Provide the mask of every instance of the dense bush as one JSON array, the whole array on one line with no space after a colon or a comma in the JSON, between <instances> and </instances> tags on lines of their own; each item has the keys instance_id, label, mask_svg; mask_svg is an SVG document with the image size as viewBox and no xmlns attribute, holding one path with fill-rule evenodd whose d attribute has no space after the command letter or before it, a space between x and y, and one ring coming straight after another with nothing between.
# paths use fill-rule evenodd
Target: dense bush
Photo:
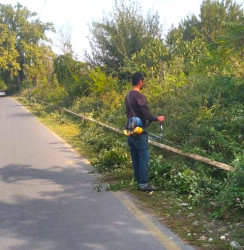
<instances>
[{"instance_id":1,"label":"dense bush","mask_svg":"<svg viewBox=\"0 0 244 250\"><path fill-rule=\"evenodd\" d=\"M234 210L244 210L244 157L242 152L241 154L237 155L235 160L233 163L235 167L234 171L230 173L225 185L224 185L222 190L220 192L217 197L218 210L216 210L215 215L218 216L222 216L226 214L228 214Z\"/></svg>"}]
</instances>

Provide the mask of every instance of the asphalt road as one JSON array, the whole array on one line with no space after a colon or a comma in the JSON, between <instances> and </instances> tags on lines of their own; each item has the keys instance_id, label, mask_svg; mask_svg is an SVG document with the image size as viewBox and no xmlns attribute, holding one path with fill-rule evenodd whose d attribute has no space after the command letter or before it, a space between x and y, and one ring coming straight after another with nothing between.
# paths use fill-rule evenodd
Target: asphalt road
<instances>
[{"instance_id":1,"label":"asphalt road","mask_svg":"<svg viewBox=\"0 0 244 250\"><path fill-rule=\"evenodd\" d=\"M91 168L88 161L82 158L64 142L45 127L19 103L10 97L2 97L0 101L0 250L42 249L59 250L122 250L193 249L182 242L177 236L162 225L157 219L138 208L129 196L120 192L108 192L104 190L98 192L94 188L97 182L97 174L91 174Z\"/></svg>"}]
</instances>

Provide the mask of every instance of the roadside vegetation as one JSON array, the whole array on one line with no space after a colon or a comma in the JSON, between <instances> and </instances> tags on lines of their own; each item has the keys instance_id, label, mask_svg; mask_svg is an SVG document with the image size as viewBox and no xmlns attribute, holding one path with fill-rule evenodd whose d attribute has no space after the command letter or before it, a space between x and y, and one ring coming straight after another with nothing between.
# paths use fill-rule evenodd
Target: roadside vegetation
<instances>
[{"instance_id":1,"label":"roadside vegetation","mask_svg":"<svg viewBox=\"0 0 244 250\"><path fill-rule=\"evenodd\" d=\"M146 75L147 86L144 90L153 113L166 115L165 128L166 138L185 151L198 154L233 166L236 170L229 172L164 151L151 146L150 178L153 184L160 187L160 191L151 195L138 193L133 179L130 158L126 138L92 123L84 121L63 113L54 108L36 103L31 108L43 121L73 145L77 150L90 159L92 165L104 176L104 180L110 184L109 190L123 189L134 194L154 210L164 222L172 227L185 239L202 248L227 249L244 246L244 144L243 139L244 133L244 15L242 7L231 0L221 1L204 0L201 5L199 16L190 15L176 27L172 27L164 39L162 36L162 30L157 13L149 12L146 18L141 15L141 5L131 1L118 1L109 16L105 16L102 20L93 22L90 27L90 38L91 52L86 51L86 60L82 62L76 60L68 37L63 37L63 55L55 55L47 44L45 30L54 30L51 23L42 23L31 13L19 4L14 7L0 4L0 83L6 88L7 93L20 93L22 99L45 101L57 107L63 107L121 129L126 123L124 97L131 87L130 80L131 74L138 70ZM147 129L156 134L160 132L158 127L155 123Z\"/></svg>"}]
</instances>

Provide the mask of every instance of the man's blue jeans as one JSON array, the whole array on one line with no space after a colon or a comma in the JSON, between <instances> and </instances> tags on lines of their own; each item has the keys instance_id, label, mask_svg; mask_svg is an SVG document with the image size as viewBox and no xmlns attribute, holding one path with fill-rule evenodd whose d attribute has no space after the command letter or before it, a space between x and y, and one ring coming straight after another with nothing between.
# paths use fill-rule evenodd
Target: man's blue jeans
<instances>
[{"instance_id":1,"label":"man's blue jeans","mask_svg":"<svg viewBox=\"0 0 244 250\"><path fill-rule=\"evenodd\" d=\"M140 188L141 187L146 186L148 182L148 176L149 156L149 152L148 135L145 133L135 136L129 136L128 139L128 144L129 144L132 161L134 173L135 178Z\"/></svg>"}]
</instances>

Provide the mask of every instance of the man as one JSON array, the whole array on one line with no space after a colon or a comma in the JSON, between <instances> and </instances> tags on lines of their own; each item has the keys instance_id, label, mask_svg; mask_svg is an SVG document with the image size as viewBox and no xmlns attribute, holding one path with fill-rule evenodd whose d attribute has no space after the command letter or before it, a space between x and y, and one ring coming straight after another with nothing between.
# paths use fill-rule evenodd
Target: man
<instances>
[{"instance_id":1,"label":"man","mask_svg":"<svg viewBox=\"0 0 244 250\"><path fill-rule=\"evenodd\" d=\"M133 136L128 136L128 142L130 149L134 173L135 178L138 184L138 189L141 191L154 191L158 189L149 184L148 176L149 156L149 151L148 136L145 131L139 135ZM137 117L141 119L143 129L147 128L146 127L146 121L151 121L149 122L156 121L163 122L165 118L164 116L155 116L151 114L148 106L146 98L141 92L144 85L144 76L140 73L135 73L132 77L132 83L133 87L131 91L127 95L125 99L126 109L128 121L132 117Z\"/></svg>"}]
</instances>

